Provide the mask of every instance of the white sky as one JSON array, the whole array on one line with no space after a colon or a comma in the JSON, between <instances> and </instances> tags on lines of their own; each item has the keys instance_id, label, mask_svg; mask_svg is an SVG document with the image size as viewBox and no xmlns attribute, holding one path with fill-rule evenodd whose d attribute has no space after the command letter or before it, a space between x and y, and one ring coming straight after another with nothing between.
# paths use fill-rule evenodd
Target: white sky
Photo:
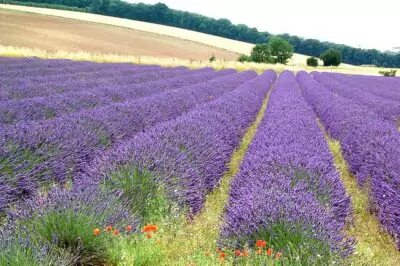
<instances>
[{"instance_id":1,"label":"white sky","mask_svg":"<svg viewBox=\"0 0 400 266\"><path fill-rule=\"evenodd\" d=\"M170 8L192 12L216 18L226 18L235 24L245 24L250 27L255 27L260 31L267 31L274 34L287 33L307 38L314 38L323 41L328 41L350 45L354 47L369 48L374 48L382 50L390 50L394 47L400 47L400 0L394 0L305 0L278 0L272 1L264 0L234 0L228 1L212 0L126 0L133 3L141 2L151 4L162 2L167 4Z\"/></svg>"}]
</instances>

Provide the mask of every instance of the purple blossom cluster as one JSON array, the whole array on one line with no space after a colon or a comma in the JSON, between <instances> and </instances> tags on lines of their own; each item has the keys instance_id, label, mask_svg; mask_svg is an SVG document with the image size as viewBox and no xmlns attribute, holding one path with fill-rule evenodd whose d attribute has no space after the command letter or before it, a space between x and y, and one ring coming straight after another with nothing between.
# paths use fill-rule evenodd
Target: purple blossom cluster
<instances>
[{"instance_id":1,"label":"purple blossom cluster","mask_svg":"<svg viewBox=\"0 0 400 266\"><path fill-rule=\"evenodd\" d=\"M333 78L334 76L324 73L313 72L312 77L334 93L362 104L366 106L371 110L382 116L385 119L390 120L396 122L400 117L400 100L389 99L383 96L373 93L368 89L363 88L364 84L368 84L367 81L369 79L364 80L364 82L360 81L357 85L348 85L337 80ZM382 95L386 93L385 91L382 91ZM398 93L398 96L400 96L400 89Z\"/></svg>"},{"instance_id":2,"label":"purple blossom cluster","mask_svg":"<svg viewBox=\"0 0 400 266\"><path fill-rule=\"evenodd\" d=\"M350 171L356 176L359 185L369 191L371 204L370 209L376 213L377 217L382 224L395 238L400 249L400 142L400 133L392 122L382 119L382 117L365 105L358 103L335 94L316 81L308 74L304 72L298 72L297 79L305 97L332 137L340 141L346 161L348 162Z\"/></svg>"},{"instance_id":3,"label":"purple blossom cluster","mask_svg":"<svg viewBox=\"0 0 400 266\"><path fill-rule=\"evenodd\" d=\"M152 92L148 87L157 86L161 80L167 84L171 80L173 83L175 77L184 77L188 78L192 75L213 71L208 68L190 71L186 69L177 68L140 74L136 75L122 79L123 76L114 80L115 83L109 84L100 82L100 86L91 86L87 89L63 93L58 93L40 97L28 98L21 100L11 100L0 102L0 124L10 124L25 121L49 119L67 113L77 112L86 109L94 108L118 102L122 102L146 95ZM86 84L84 82L79 88L85 88ZM138 92L143 90L143 94Z\"/></svg>"},{"instance_id":4,"label":"purple blossom cluster","mask_svg":"<svg viewBox=\"0 0 400 266\"><path fill-rule=\"evenodd\" d=\"M38 186L53 180L63 183L67 180L73 179L80 174L82 166L91 161L97 153L112 147L116 143L132 137L139 132L157 123L169 120L178 116L199 104L214 100L227 92L231 91L244 82L257 76L254 72L246 72L237 74L232 70L224 70L217 72L207 71L192 75L169 79L167 84L163 79L141 88L137 87L136 92L143 95L154 94L147 97L139 98L124 102L62 116L51 120L21 123L9 126L0 132L1 140L3 144L0 151L5 164L0 170L1 178L0 188L5 192L2 196L1 204L4 208L11 202L30 195L36 191Z\"/></svg>"},{"instance_id":5,"label":"purple blossom cluster","mask_svg":"<svg viewBox=\"0 0 400 266\"><path fill-rule=\"evenodd\" d=\"M224 245L231 245L238 246L253 245L257 239L266 239L268 243L277 249L291 247L292 250L283 250L284 254L314 248L312 256L306 259L294 254L304 263L317 262L318 244L311 244L310 238L326 245L330 251L345 255L349 254L352 250L353 240L345 236L342 232L347 222L351 217L351 208L350 199L346 192L333 163L333 157L330 153L322 131L319 127L315 115L302 96L294 74L290 72L283 72L276 83L271 95L265 115L259 126L238 173L232 182L228 203L226 207L220 241ZM302 240L297 242L296 237L299 233ZM283 232L289 234L285 236Z\"/></svg>"},{"instance_id":6,"label":"purple blossom cluster","mask_svg":"<svg viewBox=\"0 0 400 266\"><path fill-rule=\"evenodd\" d=\"M167 187L168 196L175 201L182 207L188 208L190 213L195 214L202 208L206 194L217 185L226 169L232 153L239 144L247 128L254 120L260 108L268 90L276 78L276 74L270 70L263 74L243 84L234 90L211 102L200 105L193 110L175 120L170 120L155 126L141 133L98 156L85 170L84 180L95 184L111 177L114 172L127 165L133 165L151 171L157 177L159 181ZM218 89L215 85L212 90Z\"/></svg>"}]
</instances>

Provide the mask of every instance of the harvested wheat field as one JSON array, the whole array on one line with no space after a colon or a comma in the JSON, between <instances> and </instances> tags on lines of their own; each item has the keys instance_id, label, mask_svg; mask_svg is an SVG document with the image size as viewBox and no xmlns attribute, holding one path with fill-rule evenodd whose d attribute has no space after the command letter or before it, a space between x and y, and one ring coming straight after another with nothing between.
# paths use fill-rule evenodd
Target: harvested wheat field
<instances>
[{"instance_id":1,"label":"harvested wheat field","mask_svg":"<svg viewBox=\"0 0 400 266\"><path fill-rule=\"evenodd\" d=\"M148 32L102 24L42 15L10 10L0 9L0 30L1 34L0 45L42 49L51 52L61 51L73 52L110 53L140 56L173 57L181 59L185 59L208 60L213 53L217 58L227 60L234 60L238 57L237 53L231 52L218 48L187 40Z\"/></svg>"}]
</instances>

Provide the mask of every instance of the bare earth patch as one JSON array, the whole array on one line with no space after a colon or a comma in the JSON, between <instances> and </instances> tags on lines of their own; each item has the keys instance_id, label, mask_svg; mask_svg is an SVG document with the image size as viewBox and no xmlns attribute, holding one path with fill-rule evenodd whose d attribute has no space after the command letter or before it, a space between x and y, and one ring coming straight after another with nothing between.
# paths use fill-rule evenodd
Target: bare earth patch
<instances>
[{"instance_id":1,"label":"bare earth patch","mask_svg":"<svg viewBox=\"0 0 400 266\"><path fill-rule=\"evenodd\" d=\"M238 57L237 53L191 41L153 33L102 24L42 15L23 12L0 9L0 45L32 48L37 48L52 52L62 51L75 52L109 53L142 56L173 57L181 59L185 59L208 60L213 53L217 58L227 60L234 60Z\"/></svg>"}]
</instances>

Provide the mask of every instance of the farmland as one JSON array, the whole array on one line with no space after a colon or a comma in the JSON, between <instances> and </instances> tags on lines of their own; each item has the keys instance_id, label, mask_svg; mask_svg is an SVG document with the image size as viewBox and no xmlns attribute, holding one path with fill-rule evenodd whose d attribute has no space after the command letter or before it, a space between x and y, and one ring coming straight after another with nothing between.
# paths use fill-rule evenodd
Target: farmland
<instances>
[{"instance_id":1,"label":"farmland","mask_svg":"<svg viewBox=\"0 0 400 266\"><path fill-rule=\"evenodd\" d=\"M400 133L398 129L400 114L400 80L396 78L366 76L321 72L283 72L278 74L271 70L258 74L252 70L240 72L230 69L171 67L125 63L97 63L82 61L2 57L0 61L0 215L0 265L234 265L398 265L400 261L400 196Z\"/></svg>"}]
</instances>

